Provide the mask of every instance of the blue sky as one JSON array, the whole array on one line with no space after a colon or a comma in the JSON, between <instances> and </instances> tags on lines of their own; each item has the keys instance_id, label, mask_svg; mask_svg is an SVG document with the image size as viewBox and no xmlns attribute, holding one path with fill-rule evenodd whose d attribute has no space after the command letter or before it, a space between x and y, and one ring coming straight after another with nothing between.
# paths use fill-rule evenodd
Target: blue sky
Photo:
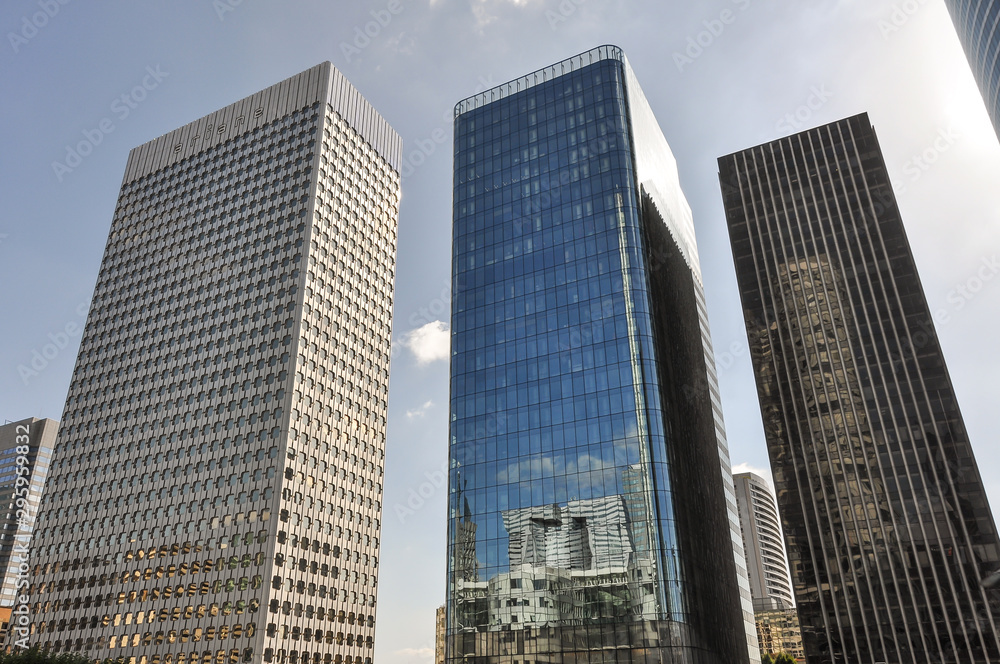
<instances>
[{"instance_id":1,"label":"blue sky","mask_svg":"<svg viewBox=\"0 0 1000 664\"><path fill-rule=\"evenodd\" d=\"M1000 281L994 268L1000 251L1000 149L942 1L936 0L707 0L699 3L583 0L396 0L272 3L261 0L177 0L171 3L61 0L6 0L0 8L0 88L5 103L0 104L0 418L60 417L129 149L324 60L331 60L402 135L408 164L400 215L390 408L376 659L381 664L432 661L434 609L444 596L445 504L440 471L446 462L452 107L461 98L603 43L623 46L677 159L681 182L694 213L733 461L764 470L767 460L718 185L717 156L866 110L877 129L930 306L944 312L939 333L981 468L995 504L1000 491L995 416L996 377L1000 374ZM85 140L94 146L74 159L66 149Z\"/></svg>"}]
</instances>

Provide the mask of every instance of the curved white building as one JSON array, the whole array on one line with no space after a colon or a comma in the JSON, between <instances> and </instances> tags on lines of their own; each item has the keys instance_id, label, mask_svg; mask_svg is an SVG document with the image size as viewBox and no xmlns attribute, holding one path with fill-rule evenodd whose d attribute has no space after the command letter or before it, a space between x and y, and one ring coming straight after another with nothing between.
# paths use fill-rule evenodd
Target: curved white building
<instances>
[{"instance_id":1,"label":"curved white building","mask_svg":"<svg viewBox=\"0 0 1000 664\"><path fill-rule=\"evenodd\" d=\"M753 473L733 474L754 608L755 612L760 611L793 608L793 603L788 566L774 496L765 479Z\"/></svg>"}]
</instances>

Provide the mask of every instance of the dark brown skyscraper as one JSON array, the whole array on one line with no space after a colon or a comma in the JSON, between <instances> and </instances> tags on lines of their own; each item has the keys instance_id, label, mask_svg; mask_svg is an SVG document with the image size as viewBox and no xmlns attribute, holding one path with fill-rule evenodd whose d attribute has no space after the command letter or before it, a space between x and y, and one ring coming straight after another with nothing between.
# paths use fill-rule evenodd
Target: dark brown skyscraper
<instances>
[{"instance_id":1,"label":"dark brown skyscraper","mask_svg":"<svg viewBox=\"0 0 1000 664\"><path fill-rule=\"evenodd\" d=\"M1000 567L1000 542L898 211L878 142L868 117L863 114L720 158L720 177L775 484L791 565L806 654L811 664L854 662L1000 662L1000 642L996 629L1000 608L998 592L981 587L982 580Z\"/></svg>"}]
</instances>

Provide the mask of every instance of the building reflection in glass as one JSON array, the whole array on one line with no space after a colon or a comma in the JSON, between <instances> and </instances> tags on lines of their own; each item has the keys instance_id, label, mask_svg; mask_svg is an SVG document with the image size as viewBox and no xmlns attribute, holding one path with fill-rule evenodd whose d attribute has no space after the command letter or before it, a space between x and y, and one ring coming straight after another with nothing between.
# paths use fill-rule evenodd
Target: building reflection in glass
<instances>
[{"instance_id":1,"label":"building reflection in glass","mask_svg":"<svg viewBox=\"0 0 1000 664\"><path fill-rule=\"evenodd\" d=\"M759 658L690 211L680 191L671 153L620 49L603 46L460 103L456 110L455 207L452 326L448 629L447 662L748 662Z\"/></svg>"},{"instance_id":2,"label":"building reflection in glass","mask_svg":"<svg viewBox=\"0 0 1000 664\"><path fill-rule=\"evenodd\" d=\"M899 662L932 661L1000 662L1000 596L982 587L982 581L1000 567L1000 541L907 241L878 142L867 115L863 114L720 158L720 176L775 486L789 558L805 653L811 664L863 661Z\"/></svg>"}]
</instances>

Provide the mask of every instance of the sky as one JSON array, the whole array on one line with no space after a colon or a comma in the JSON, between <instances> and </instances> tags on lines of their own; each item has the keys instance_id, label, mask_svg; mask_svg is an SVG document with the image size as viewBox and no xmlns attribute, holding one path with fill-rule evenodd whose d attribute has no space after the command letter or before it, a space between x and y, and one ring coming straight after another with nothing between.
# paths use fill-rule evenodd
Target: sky
<instances>
[{"instance_id":1,"label":"sky","mask_svg":"<svg viewBox=\"0 0 1000 664\"><path fill-rule=\"evenodd\" d=\"M170 1L5 0L0 7L0 156L0 419L60 418L129 149L323 61L331 60L403 137L405 164L398 240L376 655L379 664L422 664L433 660L434 610L444 600L448 376L452 108L462 98L607 42L623 48L677 158L681 185L693 209L733 465L770 475L717 176L717 157L821 124L867 111L878 134L928 302L939 315L938 333L991 500L1000 500L1000 447L996 443L996 384L1000 371L1000 263L1000 147L945 8L940 0L706 0L696 3L643 0L411 0L267 2L263 0L176 0Z\"/></svg>"}]
</instances>

